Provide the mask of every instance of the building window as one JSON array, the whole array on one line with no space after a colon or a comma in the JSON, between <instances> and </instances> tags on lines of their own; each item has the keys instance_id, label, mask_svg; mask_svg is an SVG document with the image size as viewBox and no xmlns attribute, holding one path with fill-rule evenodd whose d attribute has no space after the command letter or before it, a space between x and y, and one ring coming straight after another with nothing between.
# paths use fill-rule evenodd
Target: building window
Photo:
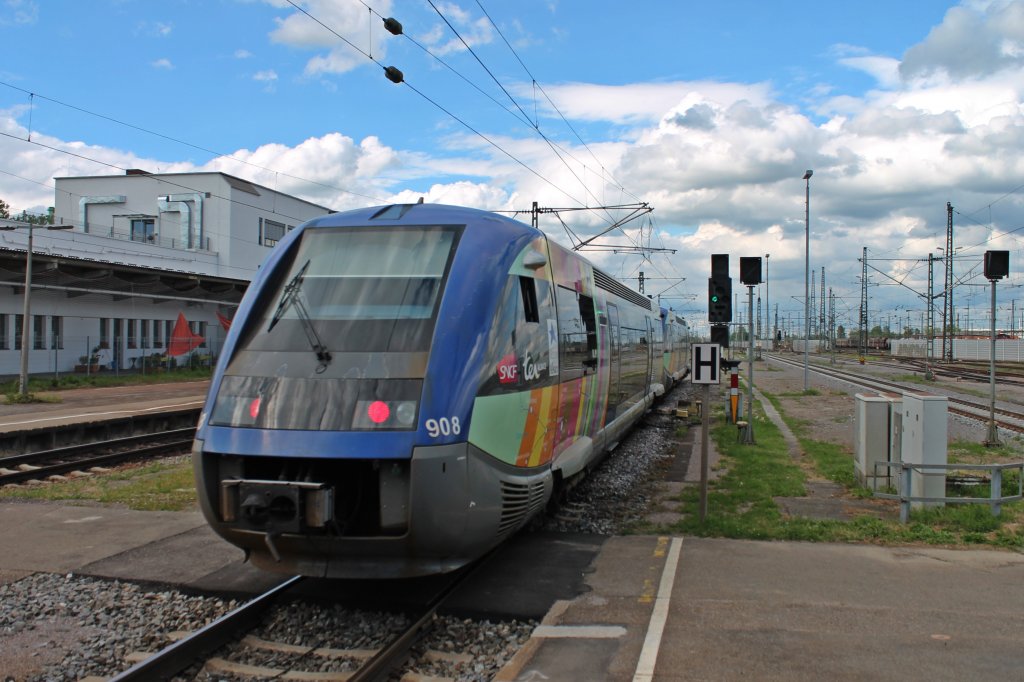
<instances>
[{"instance_id":1,"label":"building window","mask_svg":"<svg viewBox=\"0 0 1024 682\"><path fill-rule=\"evenodd\" d=\"M136 324L137 320L129 319L125 321L127 341L127 348L132 349L137 348Z\"/></svg>"},{"instance_id":2,"label":"building window","mask_svg":"<svg viewBox=\"0 0 1024 682\"><path fill-rule=\"evenodd\" d=\"M131 219L131 231L130 238L134 241L153 242L155 239L155 221L152 219Z\"/></svg>"},{"instance_id":3,"label":"building window","mask_svg":"<svg viewBox=\"0 0 1024 682\"><path fill-rule=\"evenodd\" d=\"M41 349L45 349L45 316L39 315L33 315L33 333L32 348L37 350Z\"/></svg>"},{"instance_id":4,"label":"building window","mask_svg":"<svg viewBox=\"0 0 1024 682\"><path fill-rule=\"evenodd\" d=\"M141 347L145 349L150 347L150 340L149 336L150 326L150 321L145 319L139 320L140 329Z\"/></svg>"},{"instance_id":5,"label":"building window","mask_svg":"<svg viewBox=\"0 0 1024 682\"><path fill-rule=\"evenodd\" d=\"M10 342L8 336L8 320L9 316L6 314L0 314L0 349L6 350L10 348Z\"/></svg>"},{"instance_id":6,"label":"building window","mask_svg":"<svg viewBox=\"0 0 1024 682\"><path fill-rule=\"evenodd\" d=\"M164 328L165 330L164 337L167 341L169 347L172 339L174 322L173 320L165 320L164 323Z\"/></svg>"},{"instance_id":7,"label":"building window","mask_svg":"<svg viewBox=\"0 0 1024 682\"><path fill-rule=\"evenodd\" d=\"M15 325L14 350L21 350L22 346L23 315L19 314L15 314Z\"/></svg>"},{"instance_id":8,"label":"building window","mask_svg":"<svg viewBox=\"0 0 1024 682\"><path fill-rule=\"evenodd\" d=\"M275 221L267 219L262 219L262 236L261 243L265 246L275 246L281 238L285 235L286 229L285 224Z\"/></svg>"},{"instance_id":9,"label":"building window","mask_svg":"<svg viewBox=\"0 0 1024 682\"><path fill-rule=\"evenodd\" d=\"M99 348L110 348L109 329L109 318L99 318Z\"/></svg>"},{"instance_id":10,"label":"building window","mask_svg":"<svg viewBox=\"0 0 1024 682\"><path fill-rule=\"evenodd\" d=\"M159 320L153 320L153 348L163 348L162 333L163 323Z\"/></svg>"},{"instance_id":11,"label":"building window","mask_svg":"<svg viewBox=\"0 0 1024 682\"><path fill-rule=\"evenodd\" d=\"M53 316L51 319L51 349L63 349L63 318L59 316Z\"/></svg>"}]
</instances>

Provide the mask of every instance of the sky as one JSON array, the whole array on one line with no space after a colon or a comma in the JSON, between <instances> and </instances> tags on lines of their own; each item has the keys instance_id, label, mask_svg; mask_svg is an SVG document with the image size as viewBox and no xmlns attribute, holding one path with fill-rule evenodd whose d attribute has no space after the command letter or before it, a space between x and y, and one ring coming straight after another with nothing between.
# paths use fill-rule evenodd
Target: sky
<instances>
[{"instance_id":1,"label":"sky","mask_svg":"<svg viewBox=\"0 0 1024 682\"><path fill-rule=\"evenodd\" d=\"M710 253L728 253L739 304L733 320L747 319L746 291L739 281L739 257L762 255L767 282L753 292L787 330L802 328L807 248L811 270L835 293L837 324L856 328L861 295L862 249L866 246L870 325L921 328L926 308L928 255L944 256L948 203L953 206L955 302L961 325L987 329L991 292L981 264L985 250L1009 250L1011 276L999 282L999 326L1024 316L1021 267L1024 200L1024 0L806 2L762 1L455 0L0 0L0 197L15 211L43 212L53 204L53 177L113 174L135 167L154 172L223 171L337 210L419 200L496 210L575 209L541 213L540 228L567 247L596 236L583 254L634 288L642 271L645 289L701 329L706 322ZM604 234L610 225L642 201L654 210ZM944 263L934 265L935 293L942 291ZM399 36L384 29L389 16L403 25ZM385 66L402 71L398 85L385 77Z\"/></svg>"}]
</instances>

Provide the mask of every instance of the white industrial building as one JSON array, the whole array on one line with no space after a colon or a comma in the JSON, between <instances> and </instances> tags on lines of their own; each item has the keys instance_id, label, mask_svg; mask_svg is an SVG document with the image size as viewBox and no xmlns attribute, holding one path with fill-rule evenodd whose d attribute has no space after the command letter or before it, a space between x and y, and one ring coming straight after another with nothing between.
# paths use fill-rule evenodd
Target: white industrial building
<instances>
[{"instance_id":1,"label":"white industrial building","mask_svg":"<svg viewBox=\"0 0 1024 682\"><path fill-rule=\"evenodd\" d=\"M70 372L95 353L102 371L119 371L142 367L141 356L152 357L164 353L175 321L182 312L192 331L207 339L196 353L205 357L217 354L226 333L218 319L231 319L243 293L271 249L286 232L302 222L329 213L329 209L223 173L152 174L131 169L124 175L56 178L53 227L0 219L0 283L7 285L0 289L0 375L19 374L25 276L31 236L32 268L29 374Z\"/></svg>"}]
</instances>

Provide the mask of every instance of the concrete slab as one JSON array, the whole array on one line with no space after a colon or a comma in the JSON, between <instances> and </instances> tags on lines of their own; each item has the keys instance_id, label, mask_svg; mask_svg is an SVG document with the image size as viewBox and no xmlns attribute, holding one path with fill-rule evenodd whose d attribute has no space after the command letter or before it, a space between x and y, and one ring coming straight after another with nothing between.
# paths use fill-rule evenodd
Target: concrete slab
<instances>
[{"instance_id":1,"label":"concrete slab","mask_svg":"<svg viewBox=\"0 0 1024 682\"><path fill-rule=\"evenodd\" d=\"M205 522L200 512L142 512L104 507L76 506L48 503L19 502L0 504L0 571L37 571L66 572L121 553L133 548L173 536L204 526Z\"/></svg>"},{"instance_id":2,"label":"concrete slab","mask_svg":"<svg viewBox=\"0 0 1024 682\"><path fill-rule=\"evenodd\" d=\"M192 585L209 575L222 569L237 570L242 566L244 555L243 551L224 541L204 523L202 526L144 544L77 568L76 573L100 577L126 579L149 582Z\"/></svg>"},{"instance_id":3,"label":"concrete slab","mask_svg":"<svg viewBox=\"0 0 1024 682\"><path fill-rule=\"evenodd\" d=\"M608 537L596 535L536 532L519 534L500 547L483 568L470 578L449 601L446 610L468 616L483 613L492 618L542 619L555 601L572 599L586 591L585 578Z\"/></svg>"},{"instance_id":4,"label":"concrete slab","mask_svg":"<svg viewBox=\"0 0 1024 682\"><path fill-rule=\"evenodd\" d=\"M771 680L872 679L1014 679L1024 667L1024 555L999 552L795 543L770 543L686 538L654 680L753 678Z\"/></svg>"}]
</instances>

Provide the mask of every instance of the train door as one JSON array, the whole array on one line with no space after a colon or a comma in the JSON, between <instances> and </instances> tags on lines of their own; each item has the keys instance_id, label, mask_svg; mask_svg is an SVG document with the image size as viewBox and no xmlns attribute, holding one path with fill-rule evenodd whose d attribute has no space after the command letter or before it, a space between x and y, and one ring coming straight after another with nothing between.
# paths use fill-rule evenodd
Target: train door
<instances>
[{"instance_id":1,"label":"train door","mask_svg":"<svg viewBox=\"0 0 1024 682\"><path fill-rule=\"evenodd\" d=\"M620 369L621 365L619 333L619 313L616 305L609 303L607 307L609 347L609 379L608 402L605 423L610 423L617 415L618 406L622 401L620 383Z\"/></svg>"}]
</instances>

